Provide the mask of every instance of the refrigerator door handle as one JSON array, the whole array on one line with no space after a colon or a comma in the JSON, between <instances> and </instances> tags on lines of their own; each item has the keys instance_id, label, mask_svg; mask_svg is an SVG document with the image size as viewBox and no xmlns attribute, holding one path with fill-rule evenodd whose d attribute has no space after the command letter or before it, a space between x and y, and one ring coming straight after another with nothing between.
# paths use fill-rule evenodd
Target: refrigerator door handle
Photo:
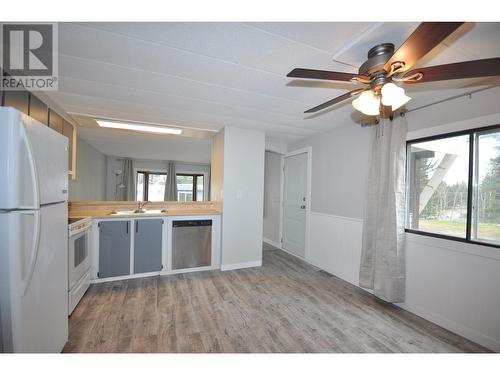
<instances>
[{"instance_id":1,"label":"refrigerator door handle","mask_svg":"<svg viewBox=\"0 0 500 375\"><path fill-rule=\"evenodd\" d=\"M30 285L33 275L38 255L39 246L40 238L40 215L41 217L40 211L25 212L29 215L33 215L34 219L34 227L32 245L28 270L28 273L24 279L23 284L22 293L23 297L26 294L27 290Z\"/></svg>"},{"instance_id":2,"label":"refrigerator door handle","mask_svg":"<svg viewBox=\"0 0 500 375\"><path fill-rule=\"evenodd\" d=\"M36 164L34 156L33 149L24 124L21 125L22 130L21 132L23 140L26 146L28 152L28 156L30 168L30 172L32 180L33 207L18 207L21 208L39 208L40 199L39 184L37 171Z\"/></svg>"}]
</instances>

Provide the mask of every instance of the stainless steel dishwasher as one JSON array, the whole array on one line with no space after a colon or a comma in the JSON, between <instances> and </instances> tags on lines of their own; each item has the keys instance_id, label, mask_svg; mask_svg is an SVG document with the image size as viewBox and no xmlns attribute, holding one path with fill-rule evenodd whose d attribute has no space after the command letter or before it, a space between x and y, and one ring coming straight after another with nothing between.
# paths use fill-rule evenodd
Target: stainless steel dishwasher
<instances>
[{"instance_id":1,"label":"stainless steel dishwasher","mask_svg":"<svg viewBox=\"0 0 500 375\"><path fill-rule=\"evenodd\" d=\"M212 220L173 220L172 237L172 270L180 269L210 266L212 254L211 244L212 232Z\"/></svg>"}]
</instances>

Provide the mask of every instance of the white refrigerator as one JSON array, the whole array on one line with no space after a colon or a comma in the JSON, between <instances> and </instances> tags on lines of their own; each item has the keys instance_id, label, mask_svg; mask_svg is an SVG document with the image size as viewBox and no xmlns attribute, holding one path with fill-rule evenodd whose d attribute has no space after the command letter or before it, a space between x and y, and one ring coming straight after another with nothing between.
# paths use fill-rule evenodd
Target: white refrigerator
<instances>
[{"instance_id":1,"label":"white refrigerator","mask_svg":"<svg viewBox=\"0 0 500 375\"><path fill-rule=\"evenodd\" d=\"M68 338L68 297L67 293L68 263L67 202L68 180L68 139L46 126L10 107L0 107L0 352L31 353L61 352Z\"/></svg>"}]
</instances>

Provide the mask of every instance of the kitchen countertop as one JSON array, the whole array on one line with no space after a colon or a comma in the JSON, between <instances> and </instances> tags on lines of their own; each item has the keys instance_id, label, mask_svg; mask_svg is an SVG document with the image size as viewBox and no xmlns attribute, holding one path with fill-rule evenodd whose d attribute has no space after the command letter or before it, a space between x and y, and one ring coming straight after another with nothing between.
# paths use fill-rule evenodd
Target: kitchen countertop
<instances>
[{"instance_id":1,"label":"kitchen countertop","mask_svg":"<svg viewBox=\"0 0 500 375\"><path fill-rule=\"evenodd\" d=\"M95 219L126 218L156 217L179 216L191 216L218 215L222 214L222 207L220 203L207 201L201 202L180 202L176 201L150 202L145 209L147 211L154 211L156 212L136 213L130 212L137 208L138 202L134 201L70 201L68 204L68 218L80 218L89 217ZM112 212L119 212L119 214L112 214ZM160 212L163 210L167 212Z\"/></svg>"},{"instance_id":2,"label":"kitchen countertop","mask_svg":"<svg viewBox=\"0 0 500 375\"><path fill-rule=\"evenodd\" d=\"M176 209L174 210L168 210L164 213L143 213L135 214L137 213L123 214L111 214L112 211L107 210L105 211L101 210L89 211L69 212L68 217L71 218L79 218L90 217L94 219L115 218L129 218L152 217L182 216L193 216L216 215L220 215L221 211L214 209L186 210Z\"/></svg>"}]
</instances>

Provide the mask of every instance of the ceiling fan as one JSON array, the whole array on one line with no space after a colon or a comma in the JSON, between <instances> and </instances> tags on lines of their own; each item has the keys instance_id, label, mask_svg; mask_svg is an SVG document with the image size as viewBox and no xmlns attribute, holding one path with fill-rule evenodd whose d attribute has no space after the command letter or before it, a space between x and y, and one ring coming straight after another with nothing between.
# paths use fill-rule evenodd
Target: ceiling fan
<instances>
[{"instance_id":1,"label":"ceiling fan","mask_svg":"<svg viewBox=\"0 0 500 375\"><path fill-rule=\"evenodd\" d=\"M410 70L415 64L436 46L463 24L463 22L425 22L420 24L404 43L395 51L394 45L390 43L379 44L368 51L368 59L360 66L358 74L300 68L293 69L286 77L291 77L360 83L369 86L353 90L333 99L305 111L304 113L313 113L324 109L351 98L357 97L352 104L355 109L367 115L373 116L390 114L407 103L410 99L399 85L422 83L455 79L500 76L500 57L419 68Z\"/></svg>"}]
</instances>

